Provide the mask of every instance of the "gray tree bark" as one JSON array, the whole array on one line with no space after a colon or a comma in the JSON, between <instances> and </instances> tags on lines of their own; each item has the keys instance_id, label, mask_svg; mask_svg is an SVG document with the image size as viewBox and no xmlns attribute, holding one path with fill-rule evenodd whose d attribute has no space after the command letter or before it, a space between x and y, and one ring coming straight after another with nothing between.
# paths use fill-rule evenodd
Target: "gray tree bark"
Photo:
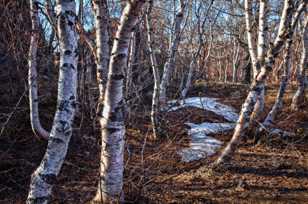
<instances>
[{"instance_id":1,"label":"gray tree bark","mask_svg":"<svg viewBox=\"0 0 308 204\"><path fill-rule=\"evenodd\" d=\"M122 13L120 24L117 31L112 49L112 53L109 65L109 70L103 106L102 116L100 120L102 139L101 155L100 178L98 189L95 197L92 203L109 203L122 201L123 197L122 186L123 186L124 154L124 137L125 133L124 114L124 100L123 93L124 69L127 65L127 61L130 37L134 27L137 22L139 14L145 1L143 0L131 0L128 1Z\"/></svg>"},{"instance_id":2,"label":"gray tree bark","mask_svg":"<svg viewBox=\"0 0 308 204\"><path fill-rule=\"evenodd\" d=\"M58 86L58 95L57 108L51 132L48 140L48 144L46 152L39 167L33 172L31 179L30 188L27 200L28 204L36 203L43 204L48 203L51 195L52 189L64 161L67 151L70 138L72 134L72 124L75 112L76 104L77 74L77 61L78 57L77 50L77 35L75 26L76 24L76 8L75 1L70 0L70 1L57 0L57 31L59 36L60 48L60 66Z\"/></svg>"}]
</instances>

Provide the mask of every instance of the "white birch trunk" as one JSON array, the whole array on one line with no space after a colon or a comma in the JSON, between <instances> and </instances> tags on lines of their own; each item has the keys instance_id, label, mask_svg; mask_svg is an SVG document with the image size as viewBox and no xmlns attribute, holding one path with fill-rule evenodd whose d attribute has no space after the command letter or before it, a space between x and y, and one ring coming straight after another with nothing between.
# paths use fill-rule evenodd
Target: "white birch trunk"
<instances>
[{"instance_id":1,"label":"white birch trunk","mask_svg":"<svg viewBox=\"0 0 308 204\"><path fill-rule=\"evenodd\" d=\"M109 32L108 34L109 18L107 0L92 0L95 18L96 40L96 63L97 69L96 71L97 81L99 89L99 101L103 101L104 100L104 96L105 88L107 82L107 78L109 59ZM103 107L99 106L98 107L97 113L101 115L102 113L102 108Z\"/></svg>"},{"instance_id":2,"label":"white birch trunk","mask_svg":"<svg viewBox=\"0 0 308 204\"><path fill-rule=\"evenodd\" d=\"M172 42L169 49L167 61L164 66L164 69L160 85L159 101L161 106L165 106L167 98L166 97L166 90L169 84L170 78L170 76L174 68L175 64L175 60L176 54L180 41L181 29L181 25L183 20L185 7L184 0L180 0L180 9L178 13L176 14L175 23L174 34L173 32L174 37Z\"/></svg>"},{"instance_id":3,"label":"white birch trunk","mask_svg":"<svg viewBox=\"0 0 308 204\"><path fill-rule=\"evenodd\" d=\"M186 96L189 89L191 85L192 78L195 66L196 66L196 58L194 55L193 58L189 65L189 70L186 81L185 85L181 92L181 98L184 99L185 99Z\"/></svg>"},{"instance_id":4,"label":"white birch trunk","mask_svg":"<svg viewBox=\"0 0 308 204\"><path fill-rule=\"evenodd\" d=\"M259 5L260 3L259 12L259 26L258 33L257 54L257 64L254 70L254 77L256 77L256 73L260 72L259 71L259 67L264 65L265 54L266 46L265 42L266 34L266 6L267 2L264 0L260 0ZM250 118L250 122L249 123L251 127L255 126L255 122L263 111L264 110L265 98L265 93L264 86L262 86L262 90L260 95L257 100L257 102ZM252 56L253 59L256 56Z\"/></svg>"},{"instance_id":5,"label":"white birch trunk","mask_svg":"<svg viewBox=\"0 0 308 204\"><path fill-rule=\"evenodd\" d=\"M292 39L288 39L288 40L286 43L285 52L283 61L284 71L283 75L281 79L280 85L275 102L271 110L267 116L263 123L263 126L266 127L271 126L276 118L277 114L281 109L283 106L283 97L285 93L290 75L290 66L291 68L290 61L291 47L292 43Z\"/></svg>"},{"instance_id":6,"label":"white birch trunk","mask_svg":"<svg viewBox=\"0 0 308 204\"><path fill-rule=\"evenodd\" d=\"M280 82L280 86L277 94L275 102L271 110L268 114L266 118L263 123L263 127L268 127L273 125L273 123L276 119L278 112L282 109L283 105L283 99L288 83L290 77L291 67L290 59L291 53L291 47L293 42L292 39L293 34L299 17L304 8L303 9L303 4L299 6L294 15L293 18L291 26L291 30L289 34L291 37L288 38L286 42L285 49L285 53L283 58L283 62L281 64L284 69L284 71ZM263 129L261 126L261 130Z\"/></svg>"},{"instance_id":7,"label":"white birch trunk","mask_svg":"<svg viewBox=\"0 0 308 204\"><path fill-rule=\"evenodd\" d=\"M308 63L308 55L307 57L308 51L307 52L308 46L308 25L307 27L308 17L306 12L305 15L305 20L303 29L302 40L302 46L303 50L302 51L301 60L298 68L297 77L297 83L298 87L296 92L294 96L293 97L291 107L294 110L298 110L300 109L300 105L304 102L305 96L305 90L306 86L305 79L306 78L305 73L308 68L307 69Z\"/></svg>"},{"instance_id":8,"label":"white birch trunk","mask_svg":"<svg viewBox=\"0 0 308 204\"><path fill-rule=\"evenodd\" d=\"M252 10L251 5L251 1L249 0L245 0L245 13L246 31L247 35L248 47L252 64L253 70L253 78L255 78L258 73L258 67L259 67L256 53L253 41L252 33L252 29L251 22L252 22L251 17Z\"/></svg>"},{"instance_id":9,"label":"white birch trunk","mask_svg":"<svg viewBox=\"0 0 308 204\"><path fill-rule=\"evenodd\" d=\"M126 67L127 61L130 37L134 27L137 23L139 12L141 11L144 1L138 0L127 1L127 4L122 13L120 24L117 31L112 49L112 53L109 65L109 70L107 83L103 105L103 114L100 119L102 138L101 156L100 177L97 193L92 203L108 203L117 202L123 198L122 185L123 187L124 153L124 137L125 133L124 114L124 99L123 94L124 68Z\"/></svg>"},{"instance_id":10,"label":"white birch trunk","mask_svg":"<svg viewBox=\"0 0 308 204\"><path fill-rule=\"evenodd\" d=\"M258 38L257 57L258 60L261 65L262 66L264 62L266 49L266 41L265 43L266 35L266 7L267 1L265 0L260 0L259 17L259 25Z\"/></svg>"},{"instance_id":11,"label":"white birch trunk","mask_svg":"<svg viewBox=\"0 0 308 204\"><path fill-rule=\"evenodd\" d=\"M32 173L29 195L28 193L27 203L48 203L51 195L52 189L64 161L67 151L69 141L72 134L72 124L76 107L77 73L77 35L75 26L76 22L76 14L75 1L65 1L57 0L58 33L60 44L60 66L58 86L58 95L57 108L51 132L48 140L48 144L46 152L39 167Z\"/></svg>"},{"instance_id":12,"label":"white birch trunk","mask_svg":"<svg viewBox=\"0 0 308 204\"><path fill-rule=\"evenodd\" d=\"M151 0L150 0L148 8L146 14L147 37L147 42L149 51L152 70L153 74L154 82L154 86L152 99L151 118L152 125L153 129L153 134L156 139L159 135L159 124L158 120L159 108L159 86L160 82L159 69L158 69L156 57L153 46L154 42L153 35L152 21L151 17L151 13L153 5L153 1Z\"/></svg>"},{"instance_id":13,"label":"white birch trunk","mask_svg":"<svg viewBox=\"0 0 308 204\"><path fill-rule=\"evenodd\" d=\"M38 104L39 101L38 96L38 85L37 80L38 76L37 69L37 52L39 36L39 25L38 8L39 2L36 0L30 0L30 7L32 27L31 39L29 51L28 64L29 68L28 73L29 97L30 111L30 116L31 126L34 133L38 138L48 139L49 135L49 132L45 130L42 126L40 122Z\"/></svg>"},{"instance_id":14,"label":"white birch trunk","mask_svg":"<svg viewBox=\"0 0 308 204\"><path fill-rule=\"evenodd\" d=\"M129 45L129 53L127 67L126 72L126 76L125 83L126 81L125 90L125 97L127 98L129 95L130 89L132 82L132 73L133 57L135 54L136 49L135 44L135 32L132 32L132 33Z\"/></svg>"},{"instance_id":15,"label":"white birch trunk","mask_svg":"<svg viewBox=\"0 0 308 204\"><path fill-rule=\"evenodd\" d=\"M260 71L255 78L251 86L251 89L242 107L239 118L237 122L233 136L231 140L222 152L222 153L215 163L215 166L218 166L223 163L227 161L231 158L235 151L239 143L245 127L249 121L251 114L258 99L264 90L264 86L265 84L266 78L271 70L277 56L280 52L285 40L292 37L290 34L290 30L292 18L293 10L293 4L291 0L284 0L284 6L283 11L280 23L279 31L274 43L273 47L269 48L265 61L264 65L262 66Z\"/></svg>"}]
</instances>

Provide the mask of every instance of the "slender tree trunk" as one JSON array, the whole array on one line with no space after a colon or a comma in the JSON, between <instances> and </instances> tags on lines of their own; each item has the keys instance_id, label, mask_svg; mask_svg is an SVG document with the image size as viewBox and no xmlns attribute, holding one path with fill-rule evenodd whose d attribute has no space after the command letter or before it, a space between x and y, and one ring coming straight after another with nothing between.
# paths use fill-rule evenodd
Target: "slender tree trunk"
<instances>
[{"instance_id":1,"label":"slender tree trunk","mask_svg":"<svg viewBox=\"0 0 308 204\"><path fill-rule=\"evenodd\" d=\"M300 109L300 105L304 102L305 98L305 87L307 86L305 80L307 76L305 76L305 73L308 68L307 69L308 63L308 55L307 57L308 50L307 52L308 46L308 27L307 25L308 17L306 13L302 37L302 46L303 50L302 51L301 60L298 68L297 75L297 83L298 87L296 92L292 100L291 108L294 110L298 110Z\"/></svg>"},{"instance_id":2,"label":"slender tree trunk","mask_svg":"<svg viewBox=\"0 0 308 204\"><path fill-rule=\"evenodd\" d=\"M239 44L237 45L236 46L236 42L234 39L234 48L235 52L233 57L232 74L232 81L233 83L237 82L238 69L239 65L239 54L240 48Z\"/></svg>"},{"instance_id":3,"label":"slender tree trunk","mask_svg":"<svg viewBox=\"0 0 308 204\"><path fill-rule=\"evenodd\" d=\"M236 125L235 130L233 136L231 140L225 148L220 156L217 160L215 164L216 166L221 164L227 161L231 158L235 151L239 143L244 130L245 126L248 122L255 105L259 96L261 95L264 88L266 78L271 70L277 56L280 52L285 40L292 37L290 34L292 17L293 13L293 4L291 0L284 0L284 6L279 28L278 34L272 47L268 51L264 64L261 68L260 72L256 76L251 86L250 92L249 92L247 97L242 107L240 115ZM246 5L248 0L245 1Z\"/></svg>"},{"instance_id":4,"label":"slender tree trunk","mask_svg":"<svg viewBox=\"0 0 308 204\"><path fill-rule=\"evenodd\" d=\"M125 94L127 98L131 93L133 88L133 82L134 74L138 68L139 59L140 51L140 27L139 22L135 27L131 37L130 44L130 49L128 61L126 76L126 84L125 89L126 93Z\"/></svg>"},{"instance_id":5,"label":"slender tree trunk","mask_svg":"<svg viewBox=\"0 0 308 204\"><path fill-rule=\"evenodd\" d=\"M185 99L186 96L189 89L191 85L192 78L194 70L194 68L196 65L196 58L194 55L193 58L189 65L189 70L185 85L181 92L181 98L184 99Z\"/></svg>"},{"instance_id":6,"label":"slender tree trunk","mask_svg":"<svg viewBox=\"0 0 308 204\"><path fill-rule=\"evenodd\" d=\"M46 152L39 167L32 173L29 195L28 193L27 203L48 203L50 198L52 189L63 163L66 155L70 138L72 134L72 124L76 107L77 73L77 35L75 26L76 16L75 1L67 1L57 0L58 33L60 42L60 68L58 86L58 95L57 108L51 132L48 140L48 144Z\"/></svg>"},{"instance_id":7,"label":"slender tree trunk","mask_svg":"<svg viewBox=\"0 0 308 204\"><path fill-rule=\"evenodd\" d=\"M198 66L198 59L202 50L203 44L203 36L205 32L205 27L208 14L214 2L214 0L211 0L206 12L205 17L201 23L200 15L201 3L200 6L197 10L198 14L197 20L198 22L198 45L197 49L193 52L192 57L192 59L189 65L189 70L185 85L183 89L182 90L182 86L180 86L182 91L181 92L181 97L183 100L186 96L189 89L191 85L192 77L196 66ZM207 54L203 60L203 63L205 63L208 59L210 55L212 46L212 43L213 39L211 30L212 26L210 24L210 33L211 39L209 43ZM184 78L185 77L181 78L184 79Z\"/></svg>"},{"instance_id":8,"label":"slender tree trunk","mask_svg":"<svg viewBox=\"0 0 308 204\"><path fill-rule=\"evenodd\" d=\"M95 18L96 40L96 63L97 69L96 71L97 81L99 89L99 101L102 102L104 99L105 85L106 87L108 69L109 57L109 32L108 34L109 18L107 0L92 0ZM102 113L102 106L99 105L97 110L97 114L101 115ZM98 103L102 105L103 103Z\"/></svg>"},{"instance_id":9,"label":"slender tree trunk","mask_svg":"<svg viewBox=\"0 0 308 204\"><path fill-rule=\"evenodd\" d=\"M42 126L40 122L38 104L39 101L38 96L38 85L37 80L38 76L37 71L37 52L39 33L39 28L38 23L39 25L38 8L39 2L36 0L30 0L30 4L32 28L31 39L29 51L28 64L29 68L28 73L29 95L30 112L30 116L31 126L34 133L38 138L48 139L49 135L49 132L45 130Z\"/></svg>"},{"instance_id":10,"label":"slender tree trunk","mask_svg":"<svg viewBox=\"0 0 308 204\"><path fill-rule=\"evenodd\" d=\"M163 106L166 104L166 99L167 101L166 94L166 90L169 84L170 78L170 76L174 68L175 64L175 60L176 54L180 41L181 29L181 25L183 20L184 14L185 5L184 0L180 0L180 7L181 7L180 11L176 14L175 23L175 27L173 35L175 36L170 46L167 61L164 66L163 76L162 77L160 85L160 92L159 97L160 105Z\"/></svg>"},{"instance_id":11,"label":"slender tree trunk","mask_svg":"<svg viewBox=\"0 0 308 204\"><path fill-rule=\"evenodd\" d=\"M92 203L109 203L116 202L123 198L122 185L123 187L124 153L124 137L125 133L124 114L124 101L123 94L124 68L126 67L128 54L129 43L132 31L137 22L139 13L141 11L144 0L132 0L127 2L127 4L122 13L120 24L118 28L112 50L112 53L109 65L109 70L107 83L103 105L103 114L100 119L102 138L101 156L100 179L97 193Z\"/></svg>"},{"instance_id":12,"label":"slender tree trunk","mask_svg":"<svg viewBox=\"0 0 308 204\"><path fill-rule=\"evenodd\" d=\"M267 127L272 125L276 118L277 114L281 109L283 106L283 97L285 93L288 83L290 77L291 67L290 61L292 42L292 37L291 37L287 39L285 47L285 53L283 58L282 67L284 68L284 72L281 79L280 85L275 102L271 110L267 116L263 123L263 127ZM299 10L297 10L294 15L293 20L291 26L291 30L289 35L292 36L295 29L297 20L300 14ZM303 53L302 57L307 54L305 49L307 48L303 47ZM304 62L302 61L302 63L306 63ZM305 31L306 30L302 31L305 32ZM306 65L307 67L307 62Z\"/></svg>"},{"instance_id":13,"label":"slender tree trunk","mask_svg":"<svg viewBox=\"0 0 308 204\"><path fill-rule=\"evenodd\" d=\"M151 0L150 0L148 8L146 14L147 37L147 41L148 47L150 54L151 67L152 67L154 82L154 86L152 100L151 116L151 120L153 128L153 133L155 138L157 138L159 134L159 124L158 120L159 108L159 87L160 81L159 70L157 64L156 58L153 46L154 42L153 36L153 32L151 14L152 9L153 5L153 1Z\"/></svg>"},{"instance_id":14,"label":"slender tree trunk","mask_svg":"<svg viewBox=\"0 0 308 204\"><path fill-rule=\"evenodd\" d=\"M251 21L252 23L251 16L252 10L251 5L251 1L249 0L245 0L245 16L246 28L248 44L248 47L253 70L253 77L254 79L257 75L259 70L259 66L255 49L253 42L252 31Z\"/></svg>"},{"instance_id":15,"label":"slender tree trunk","mask_svg":"<svg viewBox=\"0 0 308 204\"><path fill-rule=\"evenodd\" d=\"M265 42L266 36L266 6L267 2L264 0L260 0L259 15L259 24L258 33L257 54L257 66L254 72L254 77L256 77L256 73L260 72L259 71L259 67L264 65L265 54L266 50L266 46ZM250 127L254 127L256 125L255 123L264 109L265 99L265 93L264 86L262 86L262 90L260 95L257 100L257 102L251 115L249 125L250 123ZM251 57L255 59L255 56Z\"/></svg>"}]
</instances>

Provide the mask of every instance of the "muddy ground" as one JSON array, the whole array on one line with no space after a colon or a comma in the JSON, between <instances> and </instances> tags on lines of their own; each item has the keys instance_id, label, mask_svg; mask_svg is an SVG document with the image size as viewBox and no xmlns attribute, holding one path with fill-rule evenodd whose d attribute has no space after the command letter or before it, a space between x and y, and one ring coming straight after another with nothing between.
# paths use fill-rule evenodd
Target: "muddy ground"
<instances>
[{"instance_id":1,"label":"muddy ground","mask_svg":"<svg viewBox=\"0 0 308 204\"><path fill-rule=\"evenodd\" d=\"M182 162L176 151L187 146L190 139L187 134L185 122L224 122L223 118L211 112L193 108L186 108L164 115L164 125L165 129L164 138L153 140L149 117L140 112L133 115L127 128L125 155L125 180L124 190L127 203L308 203L308 103L303 104L303 110L298 112L292 112L289 107L293 90L288 90L284 108L278 117L277 127L296 132L296 136L292 138L270 137L264 135L259 143L254 143L253 137L249 137L243 142L230 163L222 168L214 171L209 168L218 155L199 161L187 163ZM17 108L6 125L0 139L0 203L24 203L26 198L31 174L38 165L44 153L46 142L35 139L29 124L27 102L23 101ZM93 131L89 124L81 129L77 126L71 141L68 154L54 190L52 203L83 204L93 198L97 187L99 168L99 131ZM237 85L228 86L215 84L195 87L189 96L206 96L218 98L222 103L230 105L239 110L248 90L247 86ZM268 88L266 111L273 104L275 93L274 89ZM226 143L232 137L232 131L212 136ZM1 113L10 113L12 110L1 104Z\"/></svg>"}]
</instances>

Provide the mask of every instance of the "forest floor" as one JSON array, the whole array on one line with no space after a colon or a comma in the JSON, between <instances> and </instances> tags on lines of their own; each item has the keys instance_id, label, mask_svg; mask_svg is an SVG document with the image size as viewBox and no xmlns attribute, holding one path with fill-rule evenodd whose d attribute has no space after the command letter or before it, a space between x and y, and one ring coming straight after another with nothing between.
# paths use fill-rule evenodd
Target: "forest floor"
<instances>
[{"instance_id":1,"label":"forest floor","mask_svg":"<svg viewBox=\"0 0 308 204\"><path fill-rule=\"evenodd\" d=\"M127 128L125 152L125 173L124 190L127 203L308 203L308 103L304 104L303 112L292 112L289 107L293 91L289 89L284 108L278 117L277 127L290 131L296 132L296 137L284 139L279 137L268 138L265 134L260 143L255 144L251 137L242 142L239 149L230 163L220 170L213 171L209 168L212 162L217 158L217 154L208 158L187 163L182 161L177 151L188 146L190 139L185 122L201 123L206 122L224 122L223 118L211 112L195 108L185 108L164 114L165 137L157 140L153 140L149 117L142 112L134 114ZM35 138L28 123L27 109L19 108L9 121L20 121L15 125L7 125L5 133L0 138L0 202L9 204L24 203L26 198L31 174L40 162L46 147L46 143ZM70 143L68 154L53 192L53 203L83 204L94 197L98 181L100 148L99 141L99 133L86 128L81 130L77 128ZM211 84L204 86L195 87L189 96L204 96L217 98L221 103L232 106L238 111L247 94L247 87L240 85ZM273 88L268 88L266 111L267 113L275 99L275 92ZM210 135L226 144L232 136L232 131L221 134ZM0 105L1 112L5 112L6 107ZM26 107L28 103L24 102L21 106Z\"/></svg>"}]
</instances>

